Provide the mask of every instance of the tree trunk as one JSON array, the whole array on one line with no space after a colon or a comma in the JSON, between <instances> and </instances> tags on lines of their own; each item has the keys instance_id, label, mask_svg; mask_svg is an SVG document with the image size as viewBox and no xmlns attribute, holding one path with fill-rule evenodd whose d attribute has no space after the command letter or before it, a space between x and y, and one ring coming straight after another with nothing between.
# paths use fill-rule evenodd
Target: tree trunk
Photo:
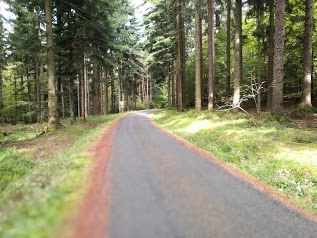
<instances>
[{"instance_id":1,"label":"tree trunk","mask_svg":"<svg viewBox=\"0 0 317 238\"><path fill-rule=\"evenodd\" d=\"M273 77L273 86L272 103L272 107L271 114L283 114L283 88L284 66L284 20L285 0L276 0L276 9L275 38L274 36L275 42L274 54Z\"/></svg>"},{"instance_id":2,"label":"tree trunk","mask_svg":"<svg viewBox=\"0 0 317 238\"><path fill-rule=\"evenodd\" d=\"M115 111L115 104L114 89L114 77L112 73L111 75L111 111L114 115Z\"/></svg>"},{"instance_id":3,"label":"tree trunk","mask_svg":"<svg viewBox=\"0 0 317 238\"><path fill-rule=\"evenodd\" d=\"M27 72L26 71L27 77L27 81L28 97L28 101L29 105L28 103L29 115L29 123L32 123L32 116L31 109L32 97L31 82L29 72L28 66L26 70ZM1 78L1 74L0 76Z\"/></svg>"},{"instance_id":4,"label":"tree trunk","mask_svg":"<svg viewBox=\"0 0 317 238\"><path fill-rule=\"evenodd\" d=\"M171 97L172 95L172 107L175 107L176 106L175 97L175 62L173 62L172 67L172 83L171 88L172 92Z\"/></svg>"},{"instance_id":5,"label":"tree trunk","mask_svg":"<svg viewBox=\"0 0 317 238\"><path fill-rule=\"evenodd\" d=\"M178 67L179 72L178 93L178 109L179 111L183 111L186 107L186 64L185 35L185 5L184 0L178 0L178 51L179 69Z\"/></svg>"},{"instance_id":6,"label":"tree trunk","mask_svg":"<svg viewBox=\"0 0 317 238\"><path fill-rule=\"evenodd\" d=\"M168 80L167 78L168 82L167 80L168 88L168 107L171 108L171 66L169 61L168 68Z\"/></svg>"},{"instance_id":7,"label":"tree trunk","mask_svg":"<svg viewBox=\"0 0 317 238\"><path fill-rule=\"evenodd\" d=\"M40 123L41 121L41 89L40 72L40 68L42 63L41 62L37 62L36 65L36 71L35 78L36 82L35 86L36 90L37 113L37 123ZM40 61L40 59L37 60Z\"/></svg>"},{"instance_id":8,"label":"tree trunk","mask_svg":"<svg viewBox=\"0 0 317 238\"><path fill-rule=\"evenodd\" d=\"M149 102L149 71L147 66L146 73L146 100L148 104Z\"/></svg>"},{"instance_id":9,"label":"tree trunk","mask_svg":"<svg viewBox=\"0 0 317 238\"><path fill-rule=\"evenodd\" d=\"M154 78L150 77L150 103L154 102L153 101L153 79Z\"/></svg>"},{"instance_id":10,"label":"tree trunk","mask_svg":"<svg viewBox=\"0 0 317 238\"><path fill-rule=\"evenodd\" d=\"M100 96L99 89L100 91L99 84L98 75L97 58L96 53L97 55L97 46L94 46L93 51L92 61L93 67L93 72L92 79L93 77L92 88L92 115L99 115L100 113Z\"/></svg>"},{"instance_id":11,"label":"tree trunk","mask_svg":"<svg viewBox=\"0 0 317 238\"><path fill-rule=\"evenodd\" d=\"M135 76L133 76L132 87L132 103L133 101L134 109L132 110L136 110L136 81Z\"/></svg>"},{"instance_id":12,"label":"tree trunk","mask_svg":"<svg viewBox=\"0 0 317 238\"><path fill-rule=\"evenodd\" d=\"M61 107L60 105L61 109L61 115L59 115L63 118L65 118L65 111L66 113L65 103L64 88L63 84L60 85L61 99L60 98L61 102Z\"/></svg>"},{"instance_id":13,"label":"tree trunk","mask_svg":"<svg viewBox=\"0 0 317 238\"><path fill-rule=\"evenodd\" d=\"M75 118L74 105L74 80L71 76L69 79L69 106L70 118L70 122L73 123L75 122Z\"/></svg>"},{"instance_id":14,"label":"tree trunk","mask_svg":"<svg viewBox=\"0 0 317 238\"><path fill-rule=\"evenodd\" d=\"M3 74L1 68L0 70L0 123L1 125L4 121L4 115L3 110L4 106L3 101Z\"/></svg>"},{"instance_id":15,"label":"tree trunk","mask_svg":"<svg viewBox=\"0 0 317 238\"><path fill-rule=\"evenodd\" d=\"M141 97L143 104L145 101L145 82L144 75L141 76L142 81L141 86L141 91L142 99Z\"/></svg>"},{"instance_id":16,"label":"tree trunk","mask_svg":"<svg viewBox=\"0 0 317 238\"><path fill-rule=\"evenodd\" d=\"M306 0L305 9L305 20L304 47L304 52L303 73L302 92L301 105L307 107L312 107L311 85L312 81L312 45L313 23L313 0Z\"/></svg>"},{"instance_id":17,"label":"tree trunk","mask_svg":"<svg viewBox=\"0 0 317 238\"><path fill-rule=\"evenodd\" d=\"M215 57L214 40L214 4L215 4L214 0L208 0L208 66L209 64L208 71L208 77L209 81L208 86L208 110L212 110L214 107L214 100L215 102L214 94L215 74L215 65L214 61Z\"/></svg>"},{"instance_id":18,"label":"tree trunk","mask_svg":"<svg viewBox=\"0 0 317 238\"><path fill-rule=\"evenodd\" d=\"M47 57L48 87L48 116L49 114L48 127L50 128L57 129L57 127L60 122L57 117L57 95L56 91L55 70L54 52L53 49L54 45L53 40L52 18L51 5L51 1L49 0L45 0L45 12L46 22L47 44Z\"/></svg>"},{"instance_id":19,"label":"tree trunk","mask_svg":"<svg viewBox=\"0 0 317 238\"><path fill-rule=\"evenodd\" d=\"M233 112L237 112L239 111L240 103L240 90L242 75L242 1L240 0L236 0L235 13L235 41L234 62L234 77L235 75L234 84L233 106Z\"/></svg>"},{"instance_id":20,"label":"tree trunk","mask_svg":"<svg viewBox=\"0 0 317 238\"><path fill-rule=\"evenodd\" d=\"M83 121L86 121L86 107L85 109L86 95L85 78L85 65L84 54L82 54L81 63L80 77L81 83L81 117Z\"/></svg>"},{"instance_id":21,"label":"tree trunk","mask_svg":"<svg viewBox=\"0 0 317 238\"><path fill-rule=\"evenodd\" d=\"M90 102L89 85L89 81L88 74L87 70L85 57L84 58L84 79L85 95L85 104L84 102L85 110L85 118L87 118L90 114Z\"/></svg>"},{"instance_id":22,"label":"tree trunk","mask_svg":"<svg viewBox=\"0 0 317 238\"><path fill-rule=\"evenodd\" d=\"M201 7L200 0L195 0L195 42L196 58L195 79L195 108L197 111L201 111L201 101L202 95L201 91L202 85L202 32Z\"/></svg>"},{"instance_id":23,"label":"tree trunk","mask_svg":"<svg viewBox=\"0 0 317 238\"><path fill-rule=\"evenodd\" d=\"M40 101L41 106L40 109L40 122L42 123L44 122L45 114L45 108L44 103L45 99L43 91L42 92L43 86L41 85L44 85L44 65L42 61L40 63L40 72L39 79Z\"/></svg>"},{"instance_id":24,"label":"tree trunk","mask_svg":"<svg viewBox=\"0 0 317 238\"><path fill-rule=\"evenodd\" d=\"M109 114L108 106L109 102L108 95L108 78L107 80L108 76L106 71L105 76L104 91L104 114L107 115Z\"/></svg>"},{"instance_id":25,"label":"tree trunk","mask_svg":"<svg viewBox=\"0 0 317 238\"><path fill-rule=\"evenodd\" d=\"M64 102L62 99L64 96L62 92L63 87L62 82L62 63L61 61L62 55L60 51L58 53L56 65L57 67L56 83L56 87L57 93L56 91L57 97L57 116L58 120L65 117L65 110L64 106L65 106ZM58 37L57 36L57 41L61 38L63 33L62 30L64 25L62 20L63 14L63 10L60 6L59 0L55 2L57 2L56 21L57 26L56 29L57 29L56 33ZM69 26L69 13L67 19L67 23ZM61 43L57 42L57 45Z\"/></svg>"},{"instance_id":26,"label":"tree trunk","mask_svg":"<svg viewBox=\"0 0 317 238\"><path fill-rule=\"evenodd\" d=\"M273 80L273 67L274 47L274 0L269 0L269 13L270 11L269 19L269 23L268 42L268 78L267 85L268 89L267 94L267 107L268 109L272 107L272 100L273 84L272 86Z\"/></svg>"},{"instance_id":27,"label":"tree trunk","mask_svg":"<svg viewBox=\"0 0 317 238\"><path fill-rule=\"evenodd\" d=\"M261 73L260 64L261 60L260 35L260 7L258 3L257 10L257 46L258 50L257 55L258 53L257 72L257 114L260 114L261 112Z\"/></svg>"},{"instance_id":28,"label":"tree trunk","mask_svg":"<svg viewBox=\"0 0 317 238\"><path fill-rule=\"evenodd\" d=\"M231 0L227 0L227 13L226 26L227 30L226 35L227 33L226 40L226 95L227 99L229 99L231 94L230 90L231 78L231 37Z\"/></svg>"},{"instance_id":29,"label":"tree trunk","mask_svg":"<svg viewBox=\"0 0 317 238\"><path fill-rule=\"evenodd\" d=\"M77 118L80 118L81 116L81 83L78 73L77 76L77 81L76 79L77 83Z\"/></svg>"}]
</instances>

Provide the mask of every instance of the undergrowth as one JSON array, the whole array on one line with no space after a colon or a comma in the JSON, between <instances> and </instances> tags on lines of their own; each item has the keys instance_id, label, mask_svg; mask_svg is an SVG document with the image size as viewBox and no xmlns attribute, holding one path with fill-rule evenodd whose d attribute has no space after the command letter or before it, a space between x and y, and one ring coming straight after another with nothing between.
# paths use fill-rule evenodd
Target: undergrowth
<instances>
[{"instance_id":1,"label":"undergrowth","mask_svg":"<svg viewBox=\"0 0 317 238\"><path fill-rule=\"evenodd\" d=\"M0 237L4 238L51 237L56 237L66 218L70 219L75 216L76 206L84 194L84 185L88 175L90 162L93 156L91 148L96 144L104 131L114 121L123 115L116 115L93 117L89 117L87 123L91 123L91 128L87 129L86 124L78 122L73 125L66 124L64 128L55 132L50 132L39 137L34 138L31 136L33 143L37 143L37 140L63 140L70 138L75 141L71 147L64 150L53 157L48 156L42 160L38 160L23 148L19 146L19 139L16 139L17 135L11 135L11 138L15 138L15 143L11 146L0 149ZM19 135L23 138L33 134L27 129L23 135L23 131L18 130Z\"/></svg>"}]
</instances>

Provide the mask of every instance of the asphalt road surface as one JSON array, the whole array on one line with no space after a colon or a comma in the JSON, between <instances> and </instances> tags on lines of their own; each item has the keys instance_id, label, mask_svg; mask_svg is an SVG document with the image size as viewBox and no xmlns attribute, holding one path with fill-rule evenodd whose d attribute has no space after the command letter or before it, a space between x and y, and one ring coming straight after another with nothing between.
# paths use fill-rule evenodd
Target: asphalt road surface
<instances>
[{"instance_id":1,"label":"asphalt road surface","mask_svg":"<svg viewBox=\"0 0 317 238\"><path fill-rule=\"evenodd\" d=\"M317 224L311 220L287 207L263 193L255 189L247 183L235 177L224 169L184 146L152 125L147 117L147 112L139 112L126 117L119 125L113 139L109 177L110 188L109 215L109 238L222 238L230 237L235 238L244 237L293 238L317 237Z\"/></svg>"}]
</instances>

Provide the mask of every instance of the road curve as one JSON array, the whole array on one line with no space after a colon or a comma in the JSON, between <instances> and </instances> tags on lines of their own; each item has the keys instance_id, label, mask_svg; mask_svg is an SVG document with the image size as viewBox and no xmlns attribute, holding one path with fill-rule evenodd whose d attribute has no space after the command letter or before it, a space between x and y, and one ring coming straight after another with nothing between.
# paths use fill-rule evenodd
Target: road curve
<instances>
[{"instance_id":1,"label":"road curve","mask_svg":"<svg viewBox=\"0 0 317 238\"><path fill-rule=\"evenodd\" d=\"M147 112L138 112L128 116L120 123L114 136L110 158L109 179L110 192L108 217L109 229L108 237L113 238L225 238L249 237L254 238L260 237L277 238L292 238L317 237L317 224L313 221L287 207L232 175L224 169L191 150L153 126L147 117Z\"/></svg>"}]
</instances>

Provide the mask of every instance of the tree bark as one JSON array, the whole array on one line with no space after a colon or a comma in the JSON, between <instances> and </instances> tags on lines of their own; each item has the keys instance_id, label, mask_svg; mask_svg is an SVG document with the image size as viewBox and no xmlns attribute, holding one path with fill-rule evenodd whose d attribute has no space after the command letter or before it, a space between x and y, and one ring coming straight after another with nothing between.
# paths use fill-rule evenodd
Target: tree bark
<instances>
[{"instance_id":1,"label":"tree bark","mask_svg":"<svg viewBox=\"0 0 317 238\"><path fill-rule=\"evenodd\" d=\"M171 97L172 95L172 107L175 107L176 106L175 97L175 62L173 62L172 67L172 83L171 88L172 92Z\"/></svg>"},{"instance_id":2,"label":"tree bark","mask_svg":"<svg viewBox=\"0 0 317 238\"><path fill-rule=\"evenodd\" d=\"M208 0L208 66L209 64L208 71L208 76L209 80L208 87L208 110L212 110L214 107L214 99L215 101L214 94L215 74L215 61L214 63L215 58L214 39L214 4L215 4L214 0ZM230 77L229 80L230 82Z\"/></svg>"},{"instance_id":3,"label":"tree bark","mask_svg":"<svg viewBox=\"0 0 317 238\"><path fill-rule=\"evenodd\" d=\"M85 118L87 118L90 114L90 102L89 85L88 73L87 70L88 72L86 65L86 60L84 55L84 79L85 95L85 104L84 102L85 110Z\"/></svg>"},{"instance_id":4,"label":"tree bark","mask_svg":"<svg viewBox=\"0 0 317 238\"><path fill-rule=\"evenodd\" d=\"M70 118L70 122L73 123L75 122L75 118L74 105L74 80L71 76L69 79L69 106Z\"/></svg>"},{"instance_id":5,"label":"tree bark","mask_svg":"<svg viewBox=\"0 0 317 238\"><path fill-rule=\"evenodd\" d=\"M4 106L3 101L3 74L1 68L0 70L0 123L1 125L4 121L4 115L3 110Z\"/></svg>"},{"instance_id":6,"label":"tree bark","mask_svg":"<svg viewBox=\"0 0 317 238\"><path fill-rule=\"evenodd\" d=\"M235 74L234 85L233 106L233 112L237 112L239 111L240 97L240 89L242 77L242 1L240 0L236 0L235 13L235 37L234 66L234 76Z\"/></svg>"},{"instance_id":7,"label":"tree bark","mask_svg":"<svg viewBox=\"0 0 317 238\"><path fill-rule=\"evenodd\" d=\"M270 11L269 19L269 23L268 42L268 78L267 85L268 89L267 94L267 107L268 109L272 107L272 100L273 84L272 86L273 80L273 67L274 47L274 0L269 0L269 13Z\"/></svg>"},{"instance_id":8,"label":"tree bark","mask_svg":"<svg viewBox=\"0 0 317 238\"><path fill-rule=\"evenodd\" d=\"M313 23L313 0L306 0L305 9L305 19L304 46L304 52L303 73L302 92L301 105L307 107L312 107L311 85L312 83L312 45Z\"/></svg>"},{"instance_id":9,"label":"tree bark","mask_svg":"<svg viewBox=\"0 0 317 238\"><path fill-rule=\"evenodd\" d=\"M105 76L104 91L104 113L105 115L109 114L109 108L108 110L109 106L108 108L109 101L108 90L108 74L106 71Z\"/></svg>"},{"instance_id":10,"label":"tree bark","mask_svg":"<svg viewBox=\"0 0 317 238\"><path fill-rule=\"evenodd\" d=\"M114 115L115 111L115 103L114 88L114 76L112 71L111 76L111 111Z\"/></svg>"},{"instance_id":11,"label":"tree bark","mask_svg":"<svg viewBox=\"0 0 317 238\"><path fill-rule=\"evenodd\" d=\"M45 97L43 91L42 92L43 86L41 85L44 85L44 65L42 61L40 63L40 69L39 82L40 98L40 103L41 105L40 110L41 108L40 113L40 122L43 123L44 121L45 115L44 111L45 107L44 105Z\"/></svg>"},{"instance_id":12,"label":"tree bark","mask_svg":"<svg viewBox=\"0 0 317 238\"><path fill-rule=\"evenodd\" d=\"M168 107L171 108L171 66L169 61L168 68L168 76L167 80L169 81L167 81L168 87Z\"/></svg>"},{"instance_id":13,"label":"tree bark","mask_svg":"<svg viewBox=\"0 0 317 238\"><path fill-rule=\"evenodd\" d=\"M97 56L97 46L94 46L93 49L92 61L93 67L93 72L92 79L93 77L92 88L92 115L99 115L100 113L100 96L99 89L100 91L99 84L98 75Z\"/></svg>"},{"instance_id":14,"label":"tree bark","mask_svg":"<svg viewBox=\"0 0 317 238\"><path fill-rule=\"evenodd\" d=\"M201 4L200 0L195 0L195 42L196 58L195 79L195 110L200 111L201 111L201 99L202 93L201 95L202 77L202 33Z\"/></svg>"},{"instance_id":15,"label":"tree bark","mask_svg":"<svg viewBox=\"0 0 317 238\"><path fill-rule=\"evenodd\" d=\"M226 35L227 33L226 40L226 95L227 99L229 99L231 94L230 90L231 82L231 41L231 0L227 0L227 13L226 26L227 30Z\"/></svg>"},{"instance_id":16,"label":"tree bark","mask_svg":"<svg viewBox=\"0 0 317 238\"><path fill-rule=\"evenodd\" d=\"M47 58L48 64L47 62L48 82L48 113L49 117L48 122L48 127L50 128L57 129L57 127L60 122L57 117L57 96L56 89L55 72L55 68L54 53L53 49L54 45L53 40L52 17L51 6L51 1L49 0L45 0L45 11L46 23L47 45Z\"/></svg>"},{"instance_id":17,"label":"tree bark","mask_svg":"<svg viewBox=\"0 0 317 238\"><path fill-rule=\"evenodd\" d=\"M86 98L85 75L85 65L84 54L82 54L81 57L81 68L80 72L81 88L81 117L83 121L86 121L86 114L85 110L86 110L85 106Z\"/></svg>"},{"instance_id":18,"label":"tree bark","mask_svg":"<svg viewBox=\"0 0 317 238\"><path fill-rule=\"evenodd\" d=\"M260 32L260 13L261 15L260 8L259 4L258 2L257 11L257 49L258 58L257 67L257 114L260 114L262 109L261 108L261 72L260 65L261 59L261 55Z\"/></svg>"},{"instance_id":19,"label":"tree bark","mask_svg":"<svg viewBox=\"0 0 317 238\"><path fill-rule=\"evenodd\" d=\"M178 96L178 109L179 111L183 111L186 107L186 64L185 35L185 28L184 24L185 20L185 7L184 0L178 0L178 52L178 56L179 64L178 71L179 69Z\"/></svg>"},{"instance_id":20,"label":"tree bark","mask_svg":"<svg viewBox=\"0 0 317 238\"><path fill-rule=\"evenodd\" d=\"M284 66L284 42L285 38L284 27L284 18L285 4L285 0L276 0L276 10L275 37L274 58L273 73L274 71L273 78L273 87L272 102L272 106L271 113L280 115L283 114L283 88Z\"/></svg>"}]
</instances>

